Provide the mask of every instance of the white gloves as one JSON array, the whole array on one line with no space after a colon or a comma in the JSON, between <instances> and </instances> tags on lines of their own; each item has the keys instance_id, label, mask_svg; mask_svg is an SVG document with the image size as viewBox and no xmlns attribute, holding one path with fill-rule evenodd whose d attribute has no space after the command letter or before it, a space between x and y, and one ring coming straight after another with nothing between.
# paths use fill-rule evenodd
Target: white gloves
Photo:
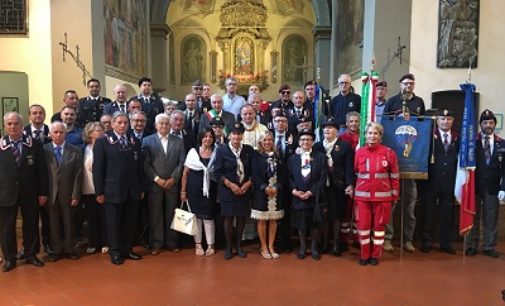
<instances>
[{"instance_id":1,"label":"white gloves","mask_svg":"<svg viewBox=\"0 0 505 306\"><path fill-rule=\"evenodd\" d=\"M501 201L504 201L505 199L505 191L499 191L498 195L498 199Z\"/></svg>"}]
</instances>

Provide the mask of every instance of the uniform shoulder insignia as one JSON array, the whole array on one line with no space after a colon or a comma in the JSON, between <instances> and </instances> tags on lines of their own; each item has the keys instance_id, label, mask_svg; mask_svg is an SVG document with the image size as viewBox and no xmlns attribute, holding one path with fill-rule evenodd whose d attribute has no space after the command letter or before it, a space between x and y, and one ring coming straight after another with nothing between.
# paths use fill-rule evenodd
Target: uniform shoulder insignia
<instances>
[{"instance_id":1,"label":"uniform shoulder insignia","mask_svg":"<svg viewBox=\"0 0 505 306\"><path fill-rule=\"evenodd\" d=\"M6 138L2 138L2 141L0 143L0 150L3 151L4 151L10 148L10 145Z\"/></svg>"}]
</instances>

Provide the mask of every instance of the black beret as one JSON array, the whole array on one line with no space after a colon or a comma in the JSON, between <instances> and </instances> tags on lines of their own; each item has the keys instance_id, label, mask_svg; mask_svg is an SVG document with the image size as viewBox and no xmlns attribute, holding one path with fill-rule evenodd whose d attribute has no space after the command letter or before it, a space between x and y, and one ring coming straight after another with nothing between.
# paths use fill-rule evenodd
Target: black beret
<instances>
[{"instance_id":1,"label":"black beret","mask_svg":"<svg viewBox=\"0 0 505 306\"><path fill-rule=\"evenodd\" d=\"M482 123L482 121L488 120L492 120L496 123L495 124L497 123L497 119L493 112L491 110L487 109L485 109L481 114L480 116L479 123Z\"/></svg>"},{"instance_id":2,"label":"black beret","mask_svg":"<svg viewBox=\"0 0 505 306\"><path fill-rule=\"evenodd\" d=\"M415 81L415 78L413 74L411 73L409 73L404 75L400 78L399 82L401 82L406 79L410 79L414 81Z\"/></svg>"}]
</instances>

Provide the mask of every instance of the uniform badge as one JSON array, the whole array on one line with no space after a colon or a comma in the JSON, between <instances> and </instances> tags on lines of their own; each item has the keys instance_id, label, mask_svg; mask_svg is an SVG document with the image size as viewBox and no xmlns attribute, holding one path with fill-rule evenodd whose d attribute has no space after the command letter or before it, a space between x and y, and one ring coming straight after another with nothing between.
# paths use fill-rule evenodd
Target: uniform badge
<instances>
[{"instance_id":1,"label":"uniform badge","mask_svg":"<svg viewBox=\"0 0 505 306\"><path fill-rule=\"evenodd\" d=\"M337 145L335 145L335 149L334 147L335 152L339 152L340 151L340 147Z\"/></svg>"},{"instance_id":2,"label":"uniform badge","mask_svg":"<svg viewBox=\"0 0 505 306\"><path fill-rule=\"evenodd\" d=\"M27 155L27 164L30 166L34 165L34 162L33 155Z\"/></svg>"},{"instance_id":3,"label":"uniform badge","mask_svg":"<svg viewBox=\"0 0 505 306\"><path fill-rule=\"evenodd\" d=\"M388 165L388 161L386 160L382 160L382 165L383 167L387 167Z\"/></svg>"},{"instance_id":4,"label":"uniform badge","mask_svg":"<svg viewBox=\"0 0 505 306\"><path fill-rule=\"evenodd\" d=\"M287 142L290 146L293 142L293 137L294 136L290 135L287 140Z\"/></svg>"},{"instance_id":5,"label":"uniform badge","mask_svg":"<svg viewBox=\"0 0 505 306\"><path fill-rule=\"evenodd\" d=\"M351 108L354 106L353 102L351 102L353 101L349 102L348 107Z\"/></svg>"}]
</instances>

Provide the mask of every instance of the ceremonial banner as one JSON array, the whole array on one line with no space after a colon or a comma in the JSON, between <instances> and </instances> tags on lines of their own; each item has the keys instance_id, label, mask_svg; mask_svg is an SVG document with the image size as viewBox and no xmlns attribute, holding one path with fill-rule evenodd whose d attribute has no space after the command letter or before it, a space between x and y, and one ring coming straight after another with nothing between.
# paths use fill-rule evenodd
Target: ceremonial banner
<instances>
[{"instance_id":1,"label":"ceremonial banner","mask_svg":"<svg viewBox=\"0 0 505 306\"><path fill-rule=\"evenodd\" d=\"M411 116L410 120L405 120L399 116L394 120L390 120L383 118L381 123L384 127L384 134L382 143L394 150L397 155L399 164L401 178L414 179L428 179L428 173L429 151L432 134L432 120L428 119L418 120L417 117Z\"/></svg>"},{"instance_id":2,"label":"ceremonial banner","mask_svg":"<svg viewBox=\"0 0 505 306\"><path fill-rule=\"evenodd\" d=\"M316 83L315 88L315 94L313 102L313 124L317 142L322 141L323 137L322 136L322 131L321 126L323 119L324 115L324 111L323 104L324 102L322 96L323 92L321 87L320 87L318 83Z\"/></svg>"},{"instance_id":3,"label":"ceremonial banner","mask_svg":"<svg viewBox=\"0 0 505 306\"><path fill-rule=\"evenodd\" d=\"M474 107L474 92L476 89L475 85L470 83L460 84L461 89L465 92L465 100L460 148L458 159L458 166L456 175L455 190L455 195L457 202L461 205L460 212L460 217L459 232L462 237L473 227L475 212L476 214L475 191L476 144L475 108Z\"/></svg>"},{"instance_id":4,"label":"ceremonial banner","mask_svg":"<svg viewBox=\"0 0 505 306\"><path fill-rule=\"evenodd\" d=\"M366 72L362 74L361 80L362 80L361 100L360 119L360 135L359 146L362 146L366 143L365 134L366 125L371 122L375 120L375 112L376 90L376 85L379 78L379 74L375 71L371 69L370 77Z\"/></svg>"}]
</instances>

